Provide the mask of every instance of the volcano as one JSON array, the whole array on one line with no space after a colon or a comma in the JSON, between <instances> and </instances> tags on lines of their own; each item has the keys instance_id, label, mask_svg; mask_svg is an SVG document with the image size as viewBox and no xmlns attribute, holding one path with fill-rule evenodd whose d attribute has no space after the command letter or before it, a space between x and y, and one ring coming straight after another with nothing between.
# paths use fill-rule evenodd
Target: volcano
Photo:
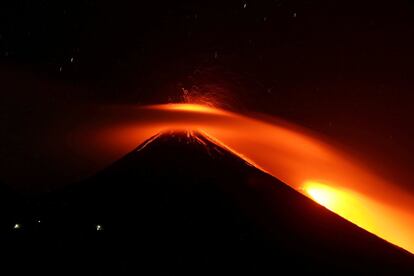
<instances>
[{"instance_id":1,"label":"volcano","mask_svg":"<svg viewBox=\"0 0 414 276\"><path fill-rule=\"evenodd\" d=\"M16 215L19 227L2 224L3 228L8 227L2 238L2 250L9 256L2 261L17 272L51 272L57 275L79 273L123 275L139 274L152 275L207 275L227 273L233 275L239 274L258 275L277 274L286 271L290 273L313 273L336 274L340 272L348 273L393 274L414 272L414 257L409 253L360 228L318 204L197 132L164 132L151 138L127 155L104 170L82 182L25 202Z\"/></svg>"}]
</instances>

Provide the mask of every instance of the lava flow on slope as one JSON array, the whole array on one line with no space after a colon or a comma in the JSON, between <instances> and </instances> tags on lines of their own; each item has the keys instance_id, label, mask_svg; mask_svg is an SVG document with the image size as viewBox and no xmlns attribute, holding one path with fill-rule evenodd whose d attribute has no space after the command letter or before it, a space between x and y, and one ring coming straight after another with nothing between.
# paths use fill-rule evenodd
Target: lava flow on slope
<instances>
[{"instance_id":1,"label":"lava flow on slope","mask_svg":"<svg viewBox=\"0 0 414 276\"><path fill-rule=\"evenodd\" d=\"M334 212L372 233L411 252L414 252L414 199L412 195L398 188L398 186L374 174L357 160L345 152L332 146L323 139L299 127L280 120L252 115L247 116L208 106L192 104L166 104L141 107L117 109L106 111L117 115L120 119L115 123L96 129L92 129L83 141L91 141L87 146L94 144L97 149L93 156L102 156L101 160L112 160L135 148L137 141L141 143L157 133L168 130L183 130L198 131L206 137L262 170L275 177Z\"/></svg>"},{"instance_id":2,"label":"lava flow on slope","mask_svg":"<svg viewBox=\"0 0 414 276\"><path fill-rule=\"evenodd\" d=\"M24 217L18 217L22 228L10 230L1 237L2 247L13 260L27 264L23 266L14 265L16 271L42 268L42 260L49 260L46 267L57 273L82 271L95 274L108 273L120 275L150 271L152 275L210 275L214 273L223 273L249 275L265 275L287 271L294 273L319 273L328 274L340 268L341 272L356 273L410 273L414 268L414 259L411 254L371 234L340 217L220 146L209 138L197 132L163 132L152 137L130 153L104 170L84 181L55 192L28 205Z\"/></svg>"}]
</instances>

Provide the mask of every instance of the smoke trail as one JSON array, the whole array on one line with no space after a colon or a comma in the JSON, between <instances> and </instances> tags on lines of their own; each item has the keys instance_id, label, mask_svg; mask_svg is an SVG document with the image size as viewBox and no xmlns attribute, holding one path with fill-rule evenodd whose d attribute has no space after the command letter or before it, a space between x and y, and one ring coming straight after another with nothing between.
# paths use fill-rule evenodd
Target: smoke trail
<instances>
[{"instance_id":1,"label":"smoke trail","mask_svg":"<svg viewBox=\"0 0 414 276\"><path fill-rule=\"evenodd\" d=\"M153 135L166 130L199 130L214 141L226 147L239 156L248 160L259 168L279 179L333 211L361 227L386 240L414 253L414 199L390 183L371 173L356 161L351 159L347 154L338 150L299 127L275 119L271 122L218 109L212 107L190 104L168 104L135 108L122 115L123 122L109 127L105 126L93 140L101 142L102 150L112 149L113 156L124 154Z\"/></svg>"}]
</instances>

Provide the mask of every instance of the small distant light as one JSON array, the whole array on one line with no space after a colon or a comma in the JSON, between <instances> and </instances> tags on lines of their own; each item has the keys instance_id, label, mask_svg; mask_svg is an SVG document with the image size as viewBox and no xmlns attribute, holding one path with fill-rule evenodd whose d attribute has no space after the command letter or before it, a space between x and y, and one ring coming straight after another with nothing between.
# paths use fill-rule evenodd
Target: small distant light
<instances>
[{"instance_id":1,"label":"small distant light","mask_svg":"<svg viewBox=\"0 0 414 276\"><path fill-rule=\"evenodd\" d=\"M15 225L14 223L13 229L20 229L21 227L21 225L17 223Z\"/></svg>"},{"instance_id":2,"label":"small distant light","mask_svg":"<svg viewBox=\"0 0 414 276\"><path fill-rule=\"evenodd\" d=\"M297 12L293 13L293 17L296 18L297 17L297 13L295 13Z\"/></svg>"},{"instance_id":3,"label":"small distant light","mask_svg":"<svg viewBox=\"0 0 414 276\"><path fill-rule=\"evenodd\" d=\"M103 229L102 225L98 225L100 224L96 225L96 230L98 231L102 231Z\"/></svg>"},{"instance_id":4,"label":"small distant light","mask_svg":"<svg viewBox=\"0 0 414 276\"><path fill-rule=\"evenodd\" d=\"M243 8L245 9L247 7L247 3L244 3Z\"/></svg>"},{"instance_id":5,"label":"small distant light","mask_svg":"<svg viewBox=\"0 0 414 276\"><path fill-rule=\"evenodd\" d=\"M37 223L41 223L41 220L37 220Z\"/></svg>"},{"instance_id":6,"label":"small distant light","mask_svg":"<svg viewBox=\"0 0 414 276\"><path fill-rule=\"evenodd\" d=\"M72 56L70 59L71 64L72 63L74 62L74 58Z\"/></svg>"}]
</instances>

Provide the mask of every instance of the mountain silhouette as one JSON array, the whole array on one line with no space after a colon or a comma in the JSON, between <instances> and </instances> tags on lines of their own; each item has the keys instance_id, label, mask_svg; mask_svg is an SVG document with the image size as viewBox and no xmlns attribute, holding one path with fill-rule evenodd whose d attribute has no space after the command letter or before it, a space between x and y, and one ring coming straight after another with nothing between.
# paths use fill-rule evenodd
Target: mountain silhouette
<instances>
[{"instance_id":1,"label":"mountain silhouette","mask_svg":"<svg viewBox=\"0 0 414 276\"><path fill-rule=\"evenodd\" d=\"M20 218L21 228L15 229L9 224L0 226L8 229L2 239L2 249L8 256L2 262L17 273L30 272L52 273L58 275L68 274L113 275L204 275L223 274L264 275L306 273L336 274L340 273L401 274L414 273L414 259L411 254L385 241L349 222L309 199L275 178L265 173L209 140L200 133L166 132L154 136L130 153L104 170L82 182L32 200Z\"/></svg>"}]
</instances>

